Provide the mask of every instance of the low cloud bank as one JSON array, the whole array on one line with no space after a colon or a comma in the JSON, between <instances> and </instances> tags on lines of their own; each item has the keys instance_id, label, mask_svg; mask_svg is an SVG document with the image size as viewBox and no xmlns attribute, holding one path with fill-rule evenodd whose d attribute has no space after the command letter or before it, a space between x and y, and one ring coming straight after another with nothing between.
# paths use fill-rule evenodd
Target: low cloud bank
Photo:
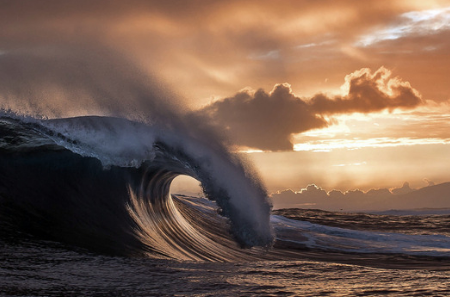
<instances>
[{"instance_id":1,"label":"low cloud bank","mask_svg":"<svg viewBox=\"0 0 450 297\"><path fill-rule=\"evenodd\" d=\"M315 185L311 185L299 192L295 192L291 190L286 190L272 194L274 209L289 208L322 209L322 210L339 211L378 210L403 209L401 210L424 208L450 208L450 201L448 198L450 195L450 183L444 183L436 185L432 185L419 189L411 189L409 183L405 182L402 187L393 189L373 189L367 192L357 190L353 190L345 192L334 190L328 192L321 188Z\"/></svg>"},{"instance_id":2,"label":"low cloud bank","mask_svg":"<svg viewBox=\"0 0 450 297\"><path fill-rule=\"evenodd\" d=\"M194 116L202 118L225 130L232 140L234 144L269 151L292 150L291 135L328 126L334 123L333 115L349 113L366 113L379 112L384 110L409 109L415 108L423 102L418 91L412 88L410 84L392 75L388 69L382 67L373 73L370 69L364 68L346 76L343 88L347 93L342 96L331 96L324 94L318 94L310 98L300 98L293 93L289 84L277 84L272 91L268 93L261 89L256 91L244 90L231 97L216 101L195 112Z\"/></svg>"}]
</instances>

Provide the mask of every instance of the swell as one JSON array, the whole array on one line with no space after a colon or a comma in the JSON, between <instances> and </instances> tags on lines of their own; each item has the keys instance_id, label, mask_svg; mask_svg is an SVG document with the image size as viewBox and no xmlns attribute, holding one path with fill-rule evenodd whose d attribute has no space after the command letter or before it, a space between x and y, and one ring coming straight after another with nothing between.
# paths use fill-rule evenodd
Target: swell
<instances>
[{"instance_id":1,"label":"swell","mask_svg":"<svg viewBox=\"0 0 450 297\"><path fill-rule=\"evenodd\" d=\"M55 240L86 248L98 252L117 255L138 255L184 259L225 261L245 257L240 247L270 246L273 239L269 221L270 207L264 190L236 159L185 135L179 136L160 130L156 133L153 127L121 119L103 118L83 118L52 121L27 121L18 118L2 117L0 121L0 217L8 232L26 232L42 238ZM221 216L215 215L217 221L211 222L205 215L201 216L186 204L174 199L170 193L170 184L177 175L188 175L200 181L207 198L216 202L220 209ZM232 186L240 189L230 189L222 179L221 170L228 174L231 170L240 182ZM252 197L235 197L236 190ZM205 227L216 223L215 229ZM250 211L241 207L250 207Z\"/></svg>"}]
</instances>

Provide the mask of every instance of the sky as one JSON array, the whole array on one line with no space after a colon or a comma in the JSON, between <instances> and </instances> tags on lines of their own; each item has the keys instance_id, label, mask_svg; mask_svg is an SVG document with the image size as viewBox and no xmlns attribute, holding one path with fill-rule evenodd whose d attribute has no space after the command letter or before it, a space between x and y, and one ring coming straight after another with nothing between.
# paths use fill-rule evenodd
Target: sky
<instances>
[{"instance_id":1,"label":"sky","mask_svg":"<svg viewBox=\"0 0 450 297\"><path fill-rule=\"evenodd\" d=\"M128 79L125 69L131 65L149 77L155 84L164 88L183 112L200 118L210 123L229 137L231 147L253 163L271 193L285 190L300 191L312 183L328 191L335 189L340 191L400 188L406 181L412 189L450 181L447 168L450 163L450 82L448 74L450 67L450 1L379 1L375 0L309 1L142 1L112 1L0 0L0 86L3 96L39 94L40 98L69 96L60 109L69 102L78 109L83 107L83 96L90 96L71 83L75 77L85 83L95 74L91 65L101 65L103 70L97 76L107 73L109 81ZM43 80L48 82L45 90L28 89L15 83L20 80L42 85ZM115 89L114 93L126 97L126 92ZM61 88L71 88L70 96ZM114 96L109 94L96 94L101 97Z\"/></svg>"}]
</instances>

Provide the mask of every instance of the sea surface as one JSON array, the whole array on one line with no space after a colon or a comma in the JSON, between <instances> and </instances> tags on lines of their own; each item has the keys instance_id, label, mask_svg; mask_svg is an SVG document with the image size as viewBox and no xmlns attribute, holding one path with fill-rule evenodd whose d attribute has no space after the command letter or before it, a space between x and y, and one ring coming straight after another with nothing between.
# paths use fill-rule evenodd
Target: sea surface
<instances>
[{"instance_id":1,"label":"sea surface","mask_svg":"<svg viewBox=\"0 0 450 297\"><path fill-rule=\"evenodd\" d=\"M0 296L387 296L450 296L450 215L443 213L351 213L298 209L271 210L271 204L262 184L245 163L226 149L220 142L178 127L160 127L119 118L90 117L50 120L26 118L6 113L0 117ZM173 179L180 175L191 176L200 182L205 198L171 194L170 186Z\"/></svg>"},{"instance_id":2,"label":"sea surface","mask_svg":"<svg viewBox=\"0 0 450 297\"><path fill-rule=\"evenodd\" d=\"M297 252L298 259L284 260L248 260L225 262L195 261L180 261L172 259L160 259L108 256L69 246L57 242L38 239L21 234L20 238L4 238L0 243L0 296L446 296L450 295L450 284L449 259L427 258L410 258L400 255L368 255L359 259L351 254L335 254L322 251L311 251ZM315 258L320 256L320 260L311 260L307 257Z\"/></svg>"}]
</instances>

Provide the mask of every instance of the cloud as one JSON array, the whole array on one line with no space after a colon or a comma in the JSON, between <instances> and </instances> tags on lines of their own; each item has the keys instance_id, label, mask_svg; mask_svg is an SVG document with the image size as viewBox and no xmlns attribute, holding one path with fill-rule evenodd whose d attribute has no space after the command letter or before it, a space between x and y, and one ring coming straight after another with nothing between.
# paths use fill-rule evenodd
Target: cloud
<instances>
[{"instance_id":1,"label":"cloud","mask_svg":"<svg viewBox=\"0 0 450 297\"><path fill-rule=\"evenodd\" d=\"M366 210L412 209L425 208L445 208L450 207L450 203L447 198L450 192L450 183L444 183L437 185L431 185L417 190L410 188L409 183L405 182L402 187L391 190L387 189L373 189L366 192L355 190L344 192L333 190L327 193L325 190L313 184L304 189L299 192L294 192L291 190L286 190L272 194L272 199L275 209L286 208L296 208L351 211Z\"/></svg>"},{"instance_id":2,"label":"cloud","mask_svg":"<svg viewBox=\"0 0 450 297\"><path fill-rule=\"evenodd\" d=\"M384 40L394 40L412 35L427 35L450 29L450 6L442 8L418 11L411 11L401 14L399 18L392 24L383 29L378 28L369 34L361 36L356 45L361 46L369 46Z\"/></svg>"},{"instance_id":3,"label":"cloud","mask_svg":"<svg viewBox=\"0 0 450 297\"><path fill-rule=\"evenodd\" d=\"M400 195L409 193L413 191L410 186L408 182L404 182L403 186L400 188L396 188L391 190L392 193L396 195Z\"/></svg>"},{"instance_id":4,"label":"cloud","mask_svg":"<svg viewBox=\"0 0 450 297\"><path fill-rule=\"evenodd\" d=\"M297 133L316 128L320 128L328 125L327 121L313 112L308 104L293 94L288 84L277 84L272 91L268 93L261 89L253 93L247 90L239 92L235 96L218 101L207 106L196 113L214 123L218 126L221 126L228 132L235 144L265 150L288 150L293 149L289 137L292 133Z\"/></svg>"},{"instance_id":5,"label":"cloud","mask_svg":"<svg viewBox=\"0 0 450 297\"><path fill-rule=\"evenodd\" d=\"M341 87L347 90L347 94L343 96L338 96L330 98L322 94L317 95L312 98L309 103L317 113L324 114L351 113L355 112L366 113L381 111L387 109L391 111L395 109L408 109L413 108L422 103L421 95L407 82L405 82L398 78L392 77L392 73L383 66L372 74L371 70L367 68L360 69L345 77L345 84Z\"/></svg>"},{"instance_id":6,"label":"cloud","mask_svg":"<svg viewBox=\"0 0 450 297\"><path fill-rule=\"evenodd\" d=\"M382 67L373 73L367 68L356 71L346 76L343 88L346 89L347 94L343 96L330 96L323 94L318 94L308 99L302 99L294 94L289 84L277 84L272 91L268 93L261 89L255 92L244 90L231 97L216 101L195 112L196 116L203 118L217 126L223 128L237 145L271 151L292 150L291 135L304 132L313 129L323 128L334 123L332 116L337 114L352 113L368 113L386 110L392 111L396 109L411 109L422 103L421 95L407 82L393 76L388 69Z\"/></svg>"},{"instance_id":7,"label":"cloud","mask_svg":"<svg viewBox=\"0 0 450 297\"><path fill-rule=\"evenodd\" d=\"M384 198L392 195L387 189L379 190L372 190L371 195L369 192L365 193L359 190L353 190L345 192L334 190L328 192L316 185L312 184L298 192L294 192L290 190L286 190L272 194L272 199L275 209L286 208L303 208L328 210L353 209L367 209L366 204L372 203L375 201L379 201L380 198Z\"/></svg>"},{"instance_id":8,"label":"cloud","mask_svg":"<svg viewBox=\"0 0 450 297\"><path fill-rule=\"evenodd\" d=\"M168 83L172 89L184 95L190 106L196 108L209 101L212 96L223 98L248 85L270 90L275 82L299 82L294 85L296 93L310 96L319 90L328 91L338 87L344 75L360 68L361 61L351 55L361 50L351 45L375 28L381 28L400 22L405 18L404 14L446 4L397 1L381 4L376 0L357 4L353 1L289 1L281 5L272 1L214 1L206 4L198 2L137 0L123 1L114 0L108 1L66 0L28 1L7 1L0 11L0 51L14 52L18 49L33 49L37 47L78 46L82 44L98 44L113 48L131 62ZM448 93L445 74L449 66L449 30L441 30L431 36L421 34L419 40L410 36L376 43L377 47L373 46L364 48L363 53L367 58L365 65L374 69L380 67L380 62L389 67L396 67L396 72L405 77L428 99L448 98ZM337 112L352 102L351 98L341 98L344 102L334 103L317 96L316 100L331 108ZM269 147L289 147L289 135ZM404 98L409 88L398 86L392 90L403 94L398 98ZM359 92L358 88L364 88L369 95L368 87L362 78L359 86L355 86L351 91ZM407 49L415 54L398 54ZM375 102L370 106L361 106L360 109L375 107ZM372 88L372 94L377 95L376 88Z\"/></svg>"},{"instance_id":9,"label":"cloud","mask_svg":"<svg viewBox=\"0 0 450 297\"><path fill-rule=\"evenodd\" d=\"M406 16L414 17L411 12L419 13L423 10L448 6L447 1L407 1L397 0L382 4L378 1L355 2L350 0L336 1L303 1L291 0L282 2L247 0L212 1L205 3L196 1L114 0L102 0L94 1L82 0L10 1L0 0L3 4L0 13L0 50L12 50L33 46L75 45L88 42L105 44L116 49L141 66L157 73L158 78L165 80L177 91L185 94L190 104L197 107L209 101L211 97L224 97L247 85L251 85L269 90L275 82L289 82L300 81L295 90L310 95L319 90L329 90L338 86L343 75L362 66L358 56L366 56L365 65L372 68L380 66L380 61L390 67L397 67L397 71L412 82L426 97L447 96L446 72L448 68L448 36L433 37L421 36L422 40L405 44L407 37L376 43L377 49L372 46L361 50L354 46L358 40L377 29L386 28L393 24L403 24ZM394 41L403 45L388 57ZM399 54L399 49L414 52L414 57ZM439 48L439 56L435 50L423 52L422 48ZM322 83L326 77L330 79L326 84Z\"/></svg>"},{"instance_id":10,"label":"cloud","mask_svg":"<svg viewBox=\"0 0 450 297\"><path fill-rule=\"evenodd\" d=\"M425 178L424 180L427 184L427 186L433 186L436 184L434 182L430 180Z\"/></svg>"}]
</instances>

